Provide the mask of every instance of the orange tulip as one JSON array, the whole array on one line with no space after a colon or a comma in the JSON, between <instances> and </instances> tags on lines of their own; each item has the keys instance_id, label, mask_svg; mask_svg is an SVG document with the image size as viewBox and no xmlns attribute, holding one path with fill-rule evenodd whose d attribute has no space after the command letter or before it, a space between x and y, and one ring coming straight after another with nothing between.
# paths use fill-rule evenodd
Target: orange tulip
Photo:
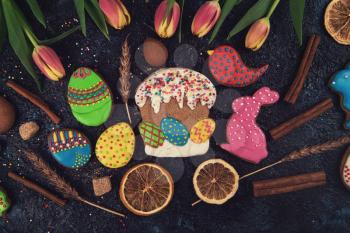
<instances>
[{"instance_id":1,"label":"orange tulip","mask_svg":"<svg viewBox=\"0 0 350 233\"><path fill-rule=\"evenodd\" d=\"M45 46L41 46L39 45L34 48L32 55L32 57L34 61L37 66L45 76L51 80L56 81L58 81L65 76L65 71L61 62L58 56L54 50L49 47Z\"/></svg>"},{"instance_id":2,"label":"orange tulip","mask_svg":"<svg viewBox=\"0 0 350 233\"><path fill-rule=\"evenodd\" d=\"M199 8L194 17L191 28L193 34L199 37L203 37L204 36L213 28L220 16L221 12L221 8L219 2L216 0L212 0L214 1L208 1L206 2Z\"/></svg>"},{"instance_id":3,"label":"orange tulip","mask_svg":"<svg viewBox=\"0 0 350 233\"><path fill-rule=\"evenodd\" d=\"M173 6L166 18L165 18L167 11L168 0L163 0L156 10L155 15L154 24L156 33L161 37L164 38L168 38L174 35L175 31L176 32L180 17L181 10L179 4L175 1Z\"/></svg>"},{"instance_id":4,"label":"orange tulip","mask_svg":"<svg viewBox=\"0 0 350 233\"><path fill-rule=\"evenodd\" d=\"M255 51L259 50L266 40L269 34L270 30L270 22L268 17L257 20L252 26L251 26L246 36L245 43L245 47L254 51Z\"/></svg>"},{"instance_id":5,"label":"orange tulip","mask_svg":"<svg viewBox=\"0 0 350 233\"><path fill-rule=\"evenodd\" d=\"M131 20L130 14L124 5L120 0L100 0L99 3L100 8L104 14L107 21L110 25L116 29L121 29L130 24Z\"/></svg>"}]
</instances>

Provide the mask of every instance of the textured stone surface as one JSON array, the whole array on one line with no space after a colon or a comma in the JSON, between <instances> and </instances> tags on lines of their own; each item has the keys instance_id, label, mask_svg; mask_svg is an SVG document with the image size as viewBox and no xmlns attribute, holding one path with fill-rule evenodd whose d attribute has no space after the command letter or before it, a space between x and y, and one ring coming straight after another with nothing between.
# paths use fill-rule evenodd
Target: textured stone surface
<instances>
[{"instance_id":1,"label":"textured stone surface","mask_svg":"<svg viewBox=\"0 0 350 233\"><path fill-rule=\"evenodd\" d=\"M350 203L349 192L342 185L339 174L339 166L345 147L322 155L283 165L250 178L241 183L238 192L235 197L223 206L201 204L191 208L191 202L197 199L192 186L192 175L201 158L185 159L171 170L176 179L174 198L167 209L157 215L145 218L134 216L124 208L119 199L117 192L121 178L128 168L145 161L164 162L144 156L143 148L137 145L135 158L126 167L116 170L111 170L101 166L94 155L88 165L78 170L62 169L49 154L46 143L47 134L56 126L38 109L1 84L0 93L15 105L18 113L16 124L5 137L0 137L2 148L0 155L0 184L6 188L13 202L13 206L6 219L0 221L0 233L45 232L148 232L156 233L167 232L226 232L347 232L350 224ZM218 87L218 94L232 97L242 95L250 95L261 86L266 85L277 90L284 96L295 75L304 47L300 48L296 44L289 13L287 1L282 1L272 18L272 30L269 39L259 52L253 53L243 48L244 32L238 35L228 42L224 39L231 28L255 0L245 0L237 7L227 20L217 39L212 45L208 46L207 39L197 39L190 34L190 22L201 1L193 1L185 6L183 30L183 43L190 44L198 50L198 62L194 69L200 71L205 70L204 63L207 59L206 50L227 42L238 50L248 65L256 66L266 62L271 65L266 75L254 85L243 89L233 89ZM154 11L159 1L153 0L146 4L144 0L125 1L133 17L131 26L121 31L110 30L111 41L107 41L88 18L88 39L78 33L52 46L61 57L66 68L68 76L79 66L88 66L100 72L113 91L116 110L108 124L127 120L123 104L117 91L118 61L122 42L129 33L133 54L146 37L156 36L152 29ZM263 109L258 120L265 131L306 109L327 97L333 97L337 104L339 99L326 87L330 76L349 61L350 48L339 45L327 34L323 26L323 12L329 0L312 0L307 2L304 26L304 46L310 33L319 33L323 39L304 89L296 105L292 106L282 102ZM221 142L224 131L217 131L206 158L212 158L213 154L224 159L234 166L241 175L281 158L284 154L304 146L318 143L347 134L341 127L344 116L338 103L335 108L331 110L278 141L273 141L268 136L269 157L259 165L251 165L224 152L216 144ZM11 145L28 145L40 151L44 159L79 190L84 197L127 214L128 218L124 220L73 201L69 202L64 208L58 206L8 179L5 175L9 169L18 172L52 190L54 190ZM251 180L255 180L316 171L324 169L327 174L327 186L272 197L252 198ZM93 144L106 127L86 127L79 124L72 116L66 101L67 77L61 82L51 82L41 76L44 83L44 91L40 96L64 119L60 127L76 128L86 134ZM21 7L30 20L37 35L43 39L63 31L76 15L71 0L41 1L48 23L47 30L42 29L29 13L27 5L21 1ZM37 93L35 86L30 77L24 70L7 44L1 54L0 65L0 77L2 81L13 78L23 86ZM20 122L37 121L41 128L38 136L27 144L19 140L18 129ZM113 190L102 198L94 196L91 184L92 177L111 175ZM218 129L224 128L222 123L231 115L230 111L215 105L211 116L220 123ZM162 40L169 50L169 66L175 66L173 56L175 49L179 46L177 37L167 40ZM138 83L147 76L133 63L132 72ZM132 99L130 102L135 125L140 117ZM219 95L220 102L216 105L224 104L228 106L233 100ZM171 166L170 158L166 165Z\"/></svg>"}]
</instances>

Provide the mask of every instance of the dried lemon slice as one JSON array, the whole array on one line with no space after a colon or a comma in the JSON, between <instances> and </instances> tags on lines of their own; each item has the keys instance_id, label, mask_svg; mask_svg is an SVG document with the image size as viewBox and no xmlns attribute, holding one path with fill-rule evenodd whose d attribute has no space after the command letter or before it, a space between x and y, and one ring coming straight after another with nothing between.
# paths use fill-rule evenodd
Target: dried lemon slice
<instances>
[{"instance_id":1,"label":"dried lemon slice","mask_svg":"<svg viewBox=\"0 0 350 233\"><path fill-rule=\"evenodd\" d=\"M331 36L339 43L341 44L348 45L350 44L350 0L334 0L329 3L329 4L326 9L326 10L324 18L324 22L326 29Z\"/></svg>"},{"instance_id":2,"label":"dried lemon slice","mask_svg":"<svg viewBox=\"0 0 350 233\"><path fill-rule=\"evenodd\" d=\"M150 163L144 163L131 168L124 176L121 182L119 193L121 200L125 207L135 214L142 216L148 216L157 213L166 207L171 201L174 191L174 183L172 178L168 171L158 165Z\"/></svg>"},{"instance_id":3,"label":"dried lemon slice","mask_svg":"<svg viewBox=\"0 0 350 233\"><path fill-rule=\"evenodd\" d=\"M220 159L212 159L206 161L199 165L195 172L193 179L193 183L195 191L199 198L205 202L211 204L222 204L234 196L238 189L239 176L235 169L231 165L224 161Z\"/></svg>"}]
</instances>

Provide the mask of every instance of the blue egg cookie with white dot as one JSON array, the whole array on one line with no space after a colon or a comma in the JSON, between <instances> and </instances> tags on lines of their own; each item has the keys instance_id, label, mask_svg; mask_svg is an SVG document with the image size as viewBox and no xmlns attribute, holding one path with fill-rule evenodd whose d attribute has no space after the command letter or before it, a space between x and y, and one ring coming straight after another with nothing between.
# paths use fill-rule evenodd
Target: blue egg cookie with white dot
<instances>
[{"instance_id":1,"label":"blue egg cookie with white dot","mask_svg":"<svg viewBox=\"0 0 350 233\"><path fill-rule=\"evenodd\" d=\"M161 122L161 130L162 130L167 141L174 145L178 146L182 146L186 145L189 139L190 135L185 125L184 125L179 121L177 119L170 117L166 117L168 118L163 118Z\"/></svg>"},{"instance_id":2,"label":"blue egg cookie with white dot","mask_svg":"<svg viewBox=\"0 0 350 233\"><path fill-rule=\"evenodd\" d=\"M87 137L79 131L71 129L61 129L59 130L55 130L50 133L48 137L48 146L50 151L52 155L58 163L65 167L70 168L79 168L85 165L90 160L91 156L91 146L89 141Z\"/></svg>"}]
</instances>

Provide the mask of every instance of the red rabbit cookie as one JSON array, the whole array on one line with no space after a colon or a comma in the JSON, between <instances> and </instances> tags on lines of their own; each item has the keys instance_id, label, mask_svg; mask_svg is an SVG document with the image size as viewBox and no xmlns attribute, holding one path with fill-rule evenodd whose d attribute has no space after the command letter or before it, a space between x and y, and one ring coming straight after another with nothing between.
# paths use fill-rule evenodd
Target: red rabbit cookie
<instances>
[{"instance_id":1,"label":"red rabbit cookie","mask_svg":"<svg viewBox=\"0 0 350 233\"><path fill-rule=\"evenodd\" d=\"M211 73L218 83L226 86L233 87L244 87L252 84L256 82L267 70L269 65L264 65L260 68L250 68L245 65L240 56L238 52L233 48L229 46L220 46L213 51L209 51L209 69Z\"/></svg>"}]
</instances>

